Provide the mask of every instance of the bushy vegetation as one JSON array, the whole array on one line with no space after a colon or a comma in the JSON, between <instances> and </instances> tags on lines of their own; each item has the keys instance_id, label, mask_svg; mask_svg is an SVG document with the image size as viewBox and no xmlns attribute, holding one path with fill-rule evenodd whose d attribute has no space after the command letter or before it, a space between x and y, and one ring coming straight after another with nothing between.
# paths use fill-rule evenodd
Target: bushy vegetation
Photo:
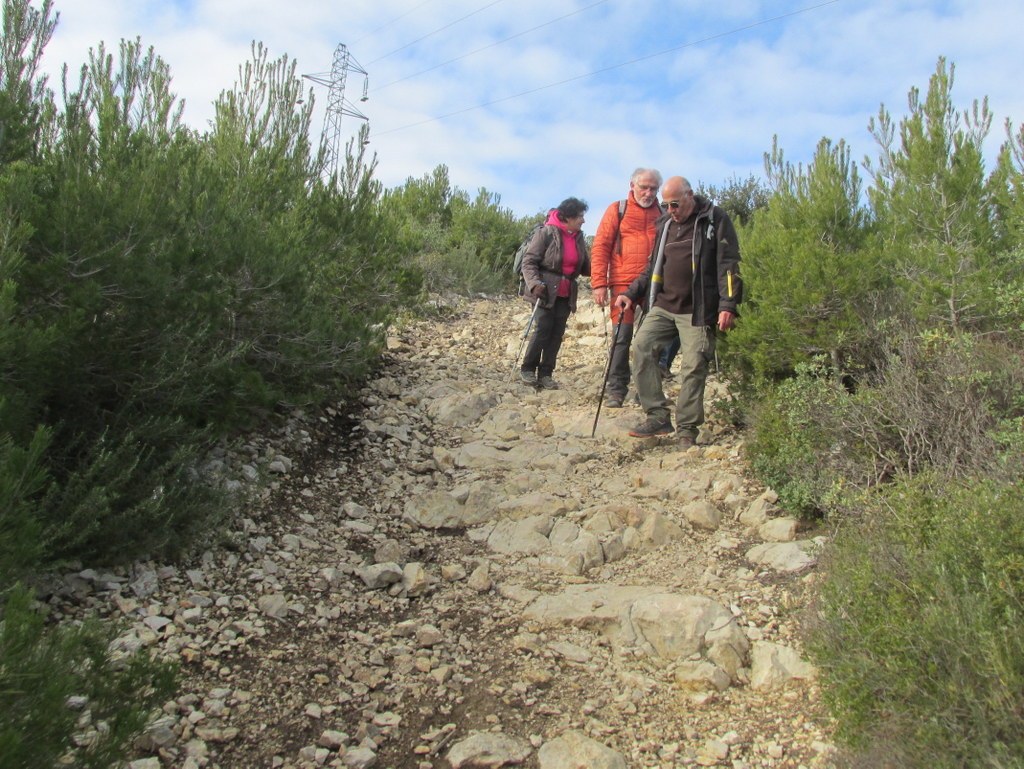
<instances>
[{"instance_id":1,"label":"bushy vegetation","mask_svg":"<svg viewBox=\"0 0 1024 769\"><path fill-rule=\"evenodd\" d=\"M396 247L398 226L379 202L383 193L362 153L351 153L337 177L325 178L322 155L309 142L310 103L304 106L295 64L255 46L233 89L221 93L210 132L201 136L182 126L168 66L137 42L122 42L116 56L100 44L76 79L67 73L59 102L35 75L38 58L55 26L48 3L38 12L20 0L4 3L2 98L0 245L0 477L10 478L0 519L0 561L6 578L65 559L115 560L172 551L212 524L228 506L215 489L195 479L197 459L213 439L250 424L282 402L307 402L358 383L376 364L386 322L395 309L415 300L420 290L419 272Z\"/></svg>"},{"instance_id":2,"label":"bushy vegetation","mask_svg":"<svg viewBox=\"0 0 1024 769\"><path fill-rule=\"evenodd\" d=\"M726 354L749 408L748 458L756 473L779 492L781 505L803 516L825 516L839 533L821 570L824 578L809 640L850 766L1024 766L1024 744L1017 733L1022 708L1019 575L1024 547L1020 503L1024 409L1024 360L1022 354L1022 206L1024 202L1024 131L1009 130L995 169L986 175L981 147L992 122L983 101L961 112L952 103L953 68L940 60L926 94L911 89L908 115L897 121L883 108L870 124L879 145L878 160L864 163L872 182L865 192L843 143L823 140L807 168L787 164L777 146L765 157L772 194L743 231L745 279L750 298Z\"/></svg>"},{"instance_id":3,"label":"bushy vegetation","mask_svg":"<svg viewBox=\"0 0 1024 769\"><path fill-rule=\"evenodd\" d=\"M845 393L828 375L824 364L798 364L795 376L782 382L765 394L753 409L751 419L753 426L751 440L747 449L752 469L759 478L778 493L781 505L791 512L804 517L812 517L820 513L837 477L829 468L827 459L835 449L830 443L833 434L828 425L844 404Z\"/></svg>"},{"instance_id":4,"label":"bushy vegetation","mask_svg":"<svg viewBox=\"0 0 1024 769\"><path fill-rule=\"evenodd\" d=\"M125 753L131 739L145 726L152 714L174 691L174 671L170 664L154 661L145 651L117 659L109 652L114 630L94 623L48 631L41 616L32 608L28 590L18 588L10 592L0 620L0 766L23 769L61 766L102 769L116 765Z\"/></svg>"},{"instance_id":5,"label":"bushy vegetation","mask_svg":"<svg viewBox=\"0 0 1024 769\"><path fill-rule=\"evenodd\" d=\"M961 484L931 473L904 484L882 488L862 510L857 525L844 528L831 550L816 623L811 628L811 648L823 665L825 698L831 707L840 736L849 749L846 758L851 765L944 768L1021 766L1024 761L1024 733L1019 729L1024 708L1024 637L1019 630L1024 619L1024 496L1021 484L975 481Z\"/></svg>"},{"instance_id":6,"label":"bushy vegetation","mask_svg":"<svg viewBox=\"0 0 1024 769\"><path fill-rule=\"evenodd\" d=\"M409 178L403 186L385 192L384 204L400 224L399 237L405 248L411 252L423 274L424 287L430 292L452 292L465 295L476 293L494 294L507 291L516 283L511 270L513 253L530 225L500 205L500 196L481 188L472 200L467 192L451 186L447 167L440 166L420 179Z\"/></svg>"}]
</instances>

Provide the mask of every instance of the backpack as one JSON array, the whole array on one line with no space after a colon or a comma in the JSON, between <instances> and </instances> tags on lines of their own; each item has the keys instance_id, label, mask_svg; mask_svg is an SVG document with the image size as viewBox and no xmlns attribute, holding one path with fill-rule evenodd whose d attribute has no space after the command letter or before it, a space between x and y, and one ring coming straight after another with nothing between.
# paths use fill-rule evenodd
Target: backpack
<instances>
[{"instance_id":1,"label":"backpack","mask_svg":"<svg viewBox=\"0 0 1024 769\"><path fill-rule=\"evenodd\" d=\"M543 220L534 224L515 252L513 259L513 274L518 276L519 280L519 293L522 294L524 287L524 279L522 275L522 263L525 253L537 231L541 229L546 224L547 216ZM618 202L618 220L620 225L626 210L627 201L623 199Z\"/></svg>"},{"instance_id":2,"label":"backpack","mask_svg":"<svg viewBox=\"0 0 1024 769\"><path fill-rule=\"evenodd\" d=\"M521 272L523 259L526 251L535 234L545 225L546 217L545 220L535 223L532 227L515 252L513 260L513 274L518 275L522 284L523 279Z\"/></svg>"}]
</instances>

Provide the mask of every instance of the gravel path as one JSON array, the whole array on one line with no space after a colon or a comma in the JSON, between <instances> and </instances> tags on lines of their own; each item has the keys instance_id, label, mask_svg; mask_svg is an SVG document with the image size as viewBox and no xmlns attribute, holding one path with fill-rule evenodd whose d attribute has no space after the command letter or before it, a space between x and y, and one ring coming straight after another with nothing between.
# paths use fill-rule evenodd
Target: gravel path
<instances>
[{"instance_id":1,"label":"gravel path","mask_svg":"<svg viewBox=\"0 0 1024 769\"><path fill-rule=\"evenodd\" d=\"M140 742L132 767L499 767L828 767L829 727L821 712L814 670L802 660L797 632L818 544L772 507L773 497L745 474L740 435L715 418L720 383L709 383L709 423L697 447L681 451L671 439L631 440L625 431L643 417L638 406L603 411L595 439L590 436L611 330L591 305L572 318L556 375L562 390L534 392L508 379L528 315L518 299L484 299L439 307L435 317L393 329L381 374L361 392L318 413L294 413L280 429L213 458L205 471L231 486L254 491L245 513L192 564L172 566L144 562L121 572L66 574L50 601L55 617L72 619L88 613L126 621L120 649L151 648L182 663L182 689Z\"/></svg>"}]
</instances>

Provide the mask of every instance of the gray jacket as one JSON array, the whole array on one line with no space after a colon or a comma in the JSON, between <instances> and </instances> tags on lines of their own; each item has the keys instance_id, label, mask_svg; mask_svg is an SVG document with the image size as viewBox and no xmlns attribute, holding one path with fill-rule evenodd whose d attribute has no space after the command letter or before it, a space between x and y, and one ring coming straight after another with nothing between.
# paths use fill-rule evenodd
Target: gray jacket
<instances>
[{"instance_id":1,"label":"gray jacket","mask_svg":"<svg viewBox=\"0 0 1024 769\"><path fill-rule=\"evenodd\" d=\"M581 275L590 276L590 257L585 238L582 232L575 233L576 245L579 258L575 269L571 275L562 275L562 230L553 225L545 225L536 232L523 257L522 272L525 283L524 299L532 304L534 300L530 290L537 284L544 284L547 293L540 299L542 307L551 308L556 300L558 287L563 277L568 278L570 283L569 304L571 312L576 312L578 289L577 278Z\"/></svg>"}]
</instances>

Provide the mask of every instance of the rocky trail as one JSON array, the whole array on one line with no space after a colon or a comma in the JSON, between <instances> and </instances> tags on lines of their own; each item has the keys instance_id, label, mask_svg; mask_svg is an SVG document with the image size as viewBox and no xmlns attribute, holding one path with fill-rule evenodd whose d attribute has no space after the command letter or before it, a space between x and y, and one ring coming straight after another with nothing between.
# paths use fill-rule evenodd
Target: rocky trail
<instances>
[{"instance_id":1,"label":"rocky trail","mask_svg":"<svg viewBox=\"0 0 1024 769\"><path fill-rule=\"evenodd\" d=\"M545 768L828 767L830 729L819 704L814 670L803 658L796 631L820 541L774 509L774 497L746 476L737 433L717 419L713 406L698 445L682 451L673 438L633 439L626 430L643 418L638 406L602 411L596 437L590 436L612 328L589 302L571 319L555 376L563 389L535 392L508 377L529 314L521 301L503 297L439 308L437 317L392 330L382 374L349 401L317 413L294 413L279 430L212 458L206 471L233 487L255 489L249 509L193 563L175 566L144 562L111 574L87 569L60 578L49 599L52 616L67 620L90 614L119 619L126 628L117 645L124 654L145 646L181 663L182 688L139 742L131 768L370 767L401 769L520 766ZM80 721L83 745L95 728L85 705ZM722 390L713 377L708 388L709 402Z\"/></svg>"}]
</instances>

